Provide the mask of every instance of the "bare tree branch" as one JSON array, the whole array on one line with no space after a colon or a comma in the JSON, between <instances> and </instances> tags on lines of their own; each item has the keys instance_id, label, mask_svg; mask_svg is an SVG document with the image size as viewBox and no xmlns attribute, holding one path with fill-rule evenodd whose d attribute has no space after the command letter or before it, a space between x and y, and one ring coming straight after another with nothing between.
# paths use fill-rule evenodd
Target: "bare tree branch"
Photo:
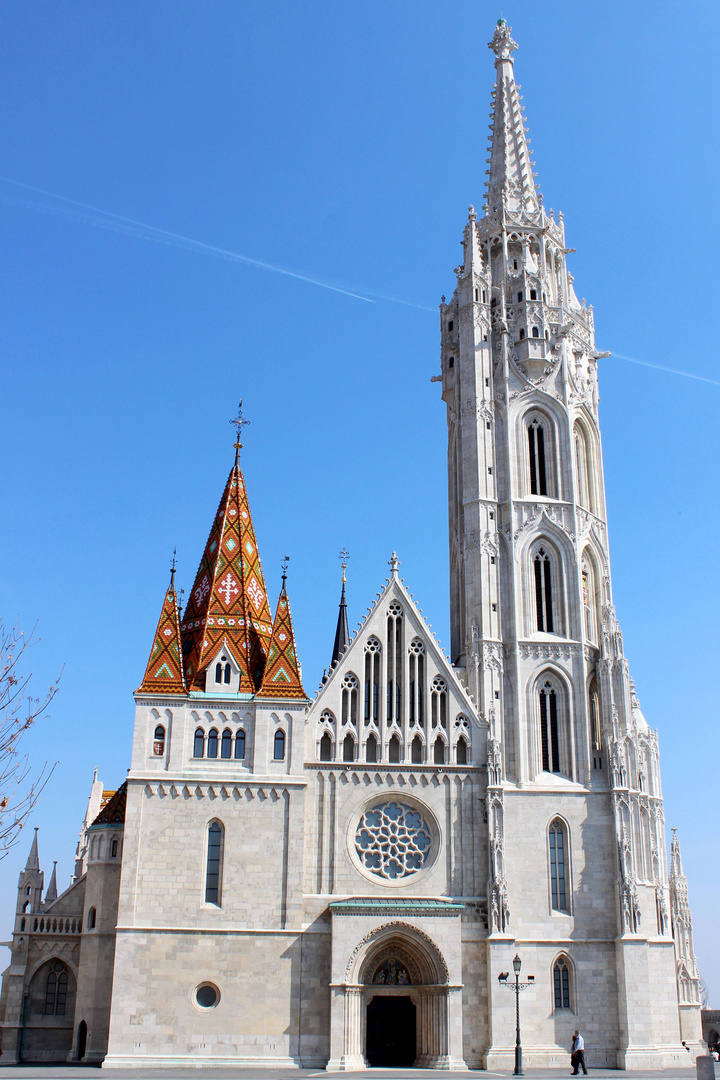
<instances>
[{"instance_id":1,"label":"bare tree branch","mask_svg":"<svg viewBox=\"0 0 720 1080\"><path fill-rule=\"evenodd\" d=\"M0 860L18 840L23 825L37 802L55 767L45 763L37 776L33 777L28 754L21 749L21 742L23 737L37 720L47 718L49 705L57 692L62 673L48 689L44 697L34 698L28 692L32 673L26 674L20 672L21 662L27 650L39 642L35 635L36 625L27 639L18 624L8 631L0 619Z\"/></svg>"}]
</instances>

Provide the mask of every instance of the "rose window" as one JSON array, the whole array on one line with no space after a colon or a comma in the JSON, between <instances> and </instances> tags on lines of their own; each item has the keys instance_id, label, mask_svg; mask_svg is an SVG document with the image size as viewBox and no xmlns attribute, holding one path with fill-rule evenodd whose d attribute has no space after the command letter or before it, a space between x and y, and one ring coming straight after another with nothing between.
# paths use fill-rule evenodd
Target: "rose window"
<instances>
[{"instance_id":1,"label":"rose window","mask_svg":"<svg viewBox=\"0 0 720 1080\"><path fill-rule=\"evenodd\" d=\"M411 806L397 802L389 802L365 811L359 822L355 838L356 851L363 867L379 877L394 880L410 875L422 869L429 858L432 841L429 826L420 812Z\"/></svg>"}]
</instances>

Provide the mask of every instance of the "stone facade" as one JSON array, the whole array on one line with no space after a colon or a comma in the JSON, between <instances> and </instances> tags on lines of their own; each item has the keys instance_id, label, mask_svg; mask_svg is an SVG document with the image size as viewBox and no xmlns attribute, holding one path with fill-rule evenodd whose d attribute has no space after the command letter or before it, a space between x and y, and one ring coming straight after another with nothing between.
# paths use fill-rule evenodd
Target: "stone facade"
<instances>
[{"instance_id":1,"label":"stone facade","mask_svg":"<svg viewBox=\"0 0 720 1080\"><path fill-rule=\"evenodd\" d=\"M333 664L314 701L303 692L284 580L272 627L245 485L236 457L185 614L179 612L172 574L143 684L136 693L135 729L123 824L98 817L84 830L91 849L68 893L44 903L36 856L21 877L12 966L5 975L3 1052L10 1060L73 1056L115 1067L209 1064L357 1069L370 1064L507 1069L515 1052L515 1002L506 977L517 955L529 980L522 999L525 1063L537 1067L566 1066L573 1030L582 1028L590 1065L640 1069L682 1065L703 1047L690 911L677 840L668 870L657 735L649 728L637 699L613 606L602 466L593 312L574 293L562 216L547 215L534 179L514 76L510 30L501 19L491 43L496 69L487 201L482 219L470 207L454 294L441 308L441 386L447 413L450 538L451 657L445 655L399 575L398 559L352 640L345 635L345 582ZM61 962L69 976L63 1019L40 1009L51 963Z\"/></svg>"}]
</instances>

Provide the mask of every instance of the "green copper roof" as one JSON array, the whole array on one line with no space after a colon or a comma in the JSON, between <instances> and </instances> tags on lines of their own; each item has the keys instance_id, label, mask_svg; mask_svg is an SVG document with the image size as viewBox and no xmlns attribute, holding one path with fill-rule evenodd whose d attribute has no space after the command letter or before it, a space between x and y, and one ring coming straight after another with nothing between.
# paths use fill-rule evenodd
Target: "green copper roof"
<instances>
[{"instance_id":1,"label":"green copper roof","mask_svg":"<svg viewBox=\"0 0 720 1080\"><path fill-rule=\"evenodd\" d=\"M430 898L361 897L355 897L344 900L332 902L329 906L333 914L340 915L382 913L391 912L395 913L449 916L459 915L464 908L465 904Z\"/></svg>"}]
</instances>

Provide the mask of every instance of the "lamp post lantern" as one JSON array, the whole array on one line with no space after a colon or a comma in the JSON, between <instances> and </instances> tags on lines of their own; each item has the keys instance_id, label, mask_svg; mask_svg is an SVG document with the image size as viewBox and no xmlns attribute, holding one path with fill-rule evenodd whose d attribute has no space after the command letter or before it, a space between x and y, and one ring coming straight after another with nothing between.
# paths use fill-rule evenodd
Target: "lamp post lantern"
<instances>
[{"instance_id":1,"label":"lamp post lantern","mask_svg":"<svg viewBox=\"0 0 720 1080\"><path fill-rule=\"evenodd\" d=\"M515 979L514 985L508 981L509 972L500 973L498 980L501 984L506 986L514 992L516 997L516 1035L514 1076L523 1076L521 1034L520 1027L519 996L521 991L534 984L534 976L528 976L526 982L520 982L520 974L522 963L517 952L512 962Z\"/></svg>"}]
</instances>

